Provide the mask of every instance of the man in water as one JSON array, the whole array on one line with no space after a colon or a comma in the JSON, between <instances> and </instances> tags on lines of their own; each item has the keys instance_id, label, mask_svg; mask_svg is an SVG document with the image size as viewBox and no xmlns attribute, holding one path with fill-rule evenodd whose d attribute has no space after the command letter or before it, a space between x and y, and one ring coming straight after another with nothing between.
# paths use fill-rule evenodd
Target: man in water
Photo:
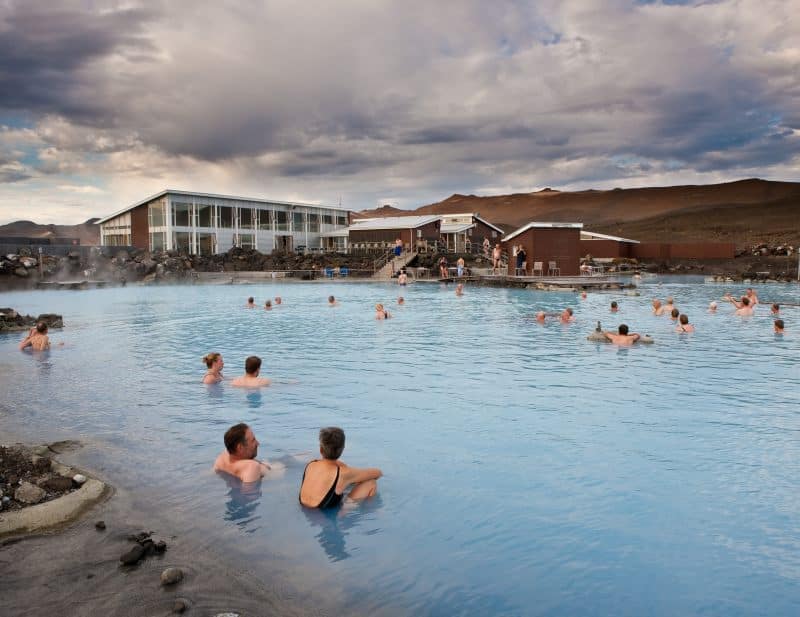
<instances>
[{"instance_id":1,"label":"man in water","mask_svg":"<svg viewBox=\"0 0 800 617\"><path fill-rule=\"evenodd\" d=\"M664 309L661 304L661 301L658 299L654 299L652 302L653 310L653 314L657 316L660 316L664 314Z\"/></svg>"},{"instance_id":2,"label":"man in water","mask_svg":"<svg viewBox=\"0 0 800 617\"><path fill-rule=\"evenodd\" d=\"M717 302L715 301L711 301L709 305L709 309L708 309L710 313L716 313L717 307Z\"/></svg>"},{"instance_id":3,"label":"man in water","mask_svg":"<svg viewBox=\"0 0 800 617\"><path fill-rule=\"evenodd\" d=\"M618 304L616 301L612 301L611 304L610 308L610 312L614 313L618 312Z\"/></svg>"},{"instance_id":4,"label":"man in water","mask_svg":"<svg viewBox=\"0 0 800 617\"><path fill-rule=\"evenodd\" d=\"M539 311L535 314L535 318L538 323L545 323L546 315L547 314L543 311Z\"/></svg>"},{"instance_id":5,"label":"man in water","mask_svg":"<svg viewBox=\"0 0 800 617\"><path fill-rule=\"evenodd\" d=\"M275 302L274 302L276 306L282 304L282 299L280 296L276 296L278 297L275 297Z\"/></svg>"},{"instance_id":6,"label":"man in water","mask_svg":"<svg viewBox=\"0 0 800 617\"><path fill-rule=\"evenodd\" d=\"M462 283L458 283L456 288L455 291L455 295L458 296L463 296L463 285Z\"/></svg>"},{"instance_id":7,"label":"man in water","mask_svg":"<svg viewBox=\"0 0 800 617\"><path fill-rule=\"evenodd\" d=\"M246 306L248 308L255 308L256 304L255 306L254 298L253 297L249 297L247 301Z\"/></svg>"},{"instance_id":8,"label":"man in water","mask_svg":"<svg viewBox=\"0 0 800 617\"><path fill-rule=\"evenodd\" d=\"M750 305L750 299L746 296L741 297L741 302L737 302L734 298L728 296L728 300L737 307L734 315L743 316L749 316L753 315L753 309Z\"/></svg>"},{"instance_id":9,"label":"man in water","mask_svg":"<svg viewBox=\"0 0 800 617\"><path fill-rule=\"evenodd\" d=\"M328 298L328 305L332 307L334 306L338 306L338 302L332 294Z\"/></svg>"},{"instance_id":10,"label":"man in water","mask_svg":"<svg viewBox=\"0 0 800 617\"><path fill-rule=\"evenodd\" d=\"M750 306L754 308L759 302L758 296L757 295L753 288L747 288L746 292L746 296L750 302Z\"/></svg>"},{"instance_id":11,"label":"man in water","mask_svg":"<svg viewBox=\"0 0 800 617\"><path fill-rule=\"evenodd\" d=\"M215 471L228 473L238 478L243 482L254 482L260 480L271 468L267 462L254 460L257 454L259 443L250 427L246 424L240 423L229 428L224 435L225 450L217 458L213 467Z\"/></svg>"},{"instance_id":12,"label":"man in water","mask_svg":"<svg viewBox=\"0 0 800 617\"><path fill-rule=\"evenodd\" d=\"M50 344L48 334L48 327L46 323L40 320L29 332L25 339L23 339L18 346L21 351L29 347L35 351L43 351L50 348Z\"/></svg>"},{"instance_id":13,"label":"man in water","mask_svg":"<svg viewBox=\"0 0 800 617\"><path fill-rule=\"evenodd\" d=\"M245 375L234 379L231 383L232 386L243 387L257 387L268 386L271 384L271 380L267 378L260 378L259 375L262 362L260 358L256 356L251 356L246 359L245 366Z\"/></svg>"},{"instance_id":14,"label":"man in water","mask_svg":"<svg viewBox=\"0 0 800 617\"><path fill-rule=\"evenodd\" d=\"M679 324L677 328L676 327L676 332L681 333L686 332L684 333L694 332L695 330L694 326L689 323L688 316L685 314L681 314L679 317Z\"/></svg>"},{"instance_id":15,"label":"man in water","mask_svg":"<svg viewBox=\"0 0 800 617\"><path fill-rule=\"evenodd\" d=\"M560 321L563 323L570 323L575 321L575 317L574 317L572 308L566 308L560 315Z\"/></svg>"},{"instance_id":16,"label":"man in water","mask_svg":"<svg viewBox=\"0 0 800 617\"><path fill-rule=\"evenodd\" d=\"M397 300L397 304L399 305L403 305L405 303L404 298L403 296L399 296Z\"/></svg>"},{"instance_id":17,"label":"man in water","mask_svg":"<svg viewBox=\"0 0 800 617\"><path fill-rule=\"evenodd\" d=\"M680 314L679 310L676 308L672 308L670 314L670 319L674 321L678 321Z\"/></svg>"},{"instance_id":18,"label":"man in water","mask_svg":"<svg viewBox=\"0 0 800 617\"><path fill-rule=\"evenodd\" d=\"M780 313L780 308L779 304L775 303L774 302L771 306L771 314L774 316L778 316Z\"/></svg>"},{"instance_id":19,"label":"man in water","mask_svg":"<svg viewBox=\"0 0 800 617\"><path fill-rule=\"evenodd\" d=\"M629 327L625 324L621 324L618 328L618 333L608 331L604 331L603 334L614 344L622 346L629 346L636 342L642 337L637 333L629 333Z\"/></svg>"},{"instance_id":20,"label":"man in water","mask_svg":"<svg viewBox=\"0 0 800 617\"><path fill-rule=\"evenodd\" d=\"M776 319L774 322L774 333L779 335L783 335L784 333L784 321L781 319Z\"/></svg>"}]
</instances>

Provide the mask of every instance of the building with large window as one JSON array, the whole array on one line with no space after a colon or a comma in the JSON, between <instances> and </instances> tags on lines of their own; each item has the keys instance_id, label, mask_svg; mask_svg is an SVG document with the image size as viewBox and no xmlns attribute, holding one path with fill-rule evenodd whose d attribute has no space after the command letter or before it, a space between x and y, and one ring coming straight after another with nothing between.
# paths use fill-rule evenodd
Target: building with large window
<instances>
[{"instance_id":1,"label":"building with large window","mask_svg":"<svg viewBox=\"0 0 800 617\"><path fill-rule=\"evenodd\" d=\"M234 247L257 249L261 252L323 250L323 234L347 228L350 222L350 212L346 208L172 190L168 189L98 221L101 231L101 246L132 246L149 251L176 250L192 254L208 254L223 253ZM345 250L346 239L325 241L326 250Z\"/></svg>"}]
</instances>

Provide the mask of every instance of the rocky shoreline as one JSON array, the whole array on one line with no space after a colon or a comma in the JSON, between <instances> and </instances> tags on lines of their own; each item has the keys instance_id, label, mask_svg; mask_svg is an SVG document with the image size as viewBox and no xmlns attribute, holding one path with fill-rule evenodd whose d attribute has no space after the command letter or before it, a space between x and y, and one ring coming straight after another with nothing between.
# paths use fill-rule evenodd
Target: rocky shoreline
<instances>
[{"instance_id":1,"label":"rocky shoreline","mask_svg":"<svg viewBox=\"0 0 800 617\"><path fill-rule=\"evenodd\" d=\"M41 314L36 317L29 315L23 315L11 308L0 308L0 333L25 332L34 326L40 321L46 323L49 329L64 327L63 318L61 315L52 313Z\"/></svg>"}]
</instances>

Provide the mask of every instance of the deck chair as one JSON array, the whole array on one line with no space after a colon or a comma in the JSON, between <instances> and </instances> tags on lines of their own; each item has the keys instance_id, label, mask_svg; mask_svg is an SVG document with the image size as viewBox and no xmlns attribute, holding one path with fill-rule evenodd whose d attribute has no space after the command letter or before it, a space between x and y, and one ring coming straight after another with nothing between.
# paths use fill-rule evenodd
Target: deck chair
<instances>
[{"instance_id":1,"label":"deck chair","mask_svg":"<svg viewBox=\"0 0 800 617\"><path fill-rule=\"evenodd\" d=\"M347 277L349 274L349 268L345 267L340 267L340 269L339 273L340 277Z\"/></svg>"},{"instance_id":2,"label":"deck chair","mask_svg":"<svg viewBox=\"0 0 800 617\"><path fill-rule=\"evenodd\" d=\"M324 271L325 276L328 278L333 278L334 274L334 270L330 267L326 267Z\"/></svg>"},{"instance_id":3,"label":"deck chair","mask_svg":"<svg viewBox=\"0 0 800 617\"><path fill-rule=\"evenodd\" d=\"M560 276L560 269L557 265L557 261L549 261L548 276Z\"/></svg>"},{"instance_id":4,"label":"deck chair","mask_svg":"<svg viewBox=\"0 0 800 617\"><path fill-rule=\"evenodd\" d=\"M533 265L532 271L532 275L535 276L537 275L537 271L539 276L543 276L543 262L541 261L535 261Z\"/></svg>"}]
</instances>

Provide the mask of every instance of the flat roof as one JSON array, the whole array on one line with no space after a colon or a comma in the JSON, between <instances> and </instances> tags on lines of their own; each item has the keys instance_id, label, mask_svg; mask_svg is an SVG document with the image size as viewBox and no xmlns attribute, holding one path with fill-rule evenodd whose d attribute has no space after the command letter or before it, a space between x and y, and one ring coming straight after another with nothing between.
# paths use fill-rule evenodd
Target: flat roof
<instances>
[{"instance_id":1,"label":"flat roof","mask_svg":"<svg viewBox=\"0 0 800 617\"><path fill-rule=\"evenodd\" d=\"M393 229L410 229L419 227L441 219L441 215L427 215L425 216L405 216L378 218L371 218L354 220L348 229L350 231L374 230Z\"/></svg>"},{"instance_id":2,"label":"flat roof","mask_svg":"<svg viewBox=\"0 0 800 617\"><path fill-rule=\"evenodd\" d=\"M609 240L621 242L632 243L641 243L636 240L629 239L587 231L581 231L581 239L594 240L592 239L605 240ZM584 238L584 236L588 236L588 238Z\"/></svg>"},{"instance_id":3,"label":"flat roof","mask_svg":"<svg viewBox=\"0 0 800 617\"><path fill-rule=\"evenodd\" d=\"M531 222L521 227L516 230L502 239L503 242L510 240L510 239L519 235L532 228L559 228L582 229L583 225L582 223L571 223L549 222Z\"/></svg>"},{"instance_id":4,"label":"flat roof","mask_svg":"<svg viewBox=\"0 0 800 617\"><path fill-rule=\"evenodd\" d=\"M258 198L226 195L196 192L172 189L165 189L153 195L97 221L96 224L101 224L126 212L154 200L169 194L218 199L224 199L262 203L268 203L280 205L312 207L317 208L338 210L350 213L349 209L339 206L323 205L298 202L290 202L277 200Z\"/></svg>"}]
</instances>

